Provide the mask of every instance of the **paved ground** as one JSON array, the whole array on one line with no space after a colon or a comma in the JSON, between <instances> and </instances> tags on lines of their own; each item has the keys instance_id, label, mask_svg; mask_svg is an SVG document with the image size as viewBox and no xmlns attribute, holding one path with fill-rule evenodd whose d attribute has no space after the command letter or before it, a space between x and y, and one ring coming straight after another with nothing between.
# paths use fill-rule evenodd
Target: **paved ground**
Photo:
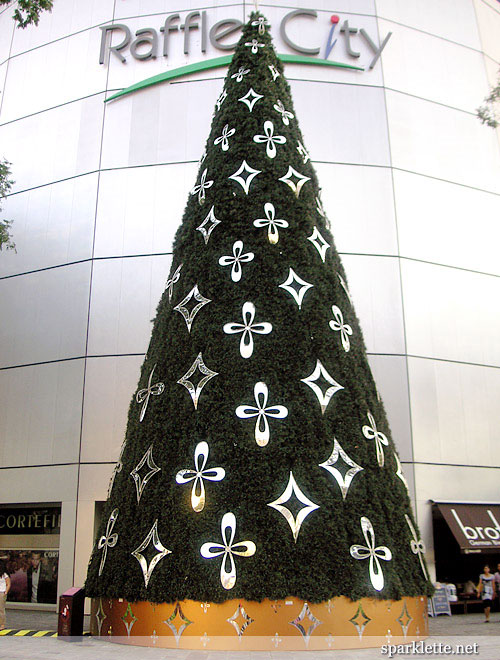
<instances>
[{"instance_id":1,"label":"paved ground","mask_svg":"<svg viewBox=\"0 0 500 660\"><path fill-rule=\"evenodd\" d=\"M379 648L351 651L295 652L265 652L241 653L193 651L130 647L88 638L70 643L53 638L0 636L0 660L189 660L264 660L311 660L318 658L341 660L382 660L388 657L387 651L384 655ZM428 652L399 653L394 656L400 660L422 658L444 658L459 654L457 644L470 645L470 652L460 656L476 658L480 660L500 660L500 613L494 613L490 625L483 624L483 614L441 616L430 620L431 637L424 642L433 648ZM7 623L9 628L32 630L55 630L57 626L56 614L7 610ZM453 654L440 652L446 644L450 644ZM414 651L424 651L420 646Z\"/></svg>"}]
</instances>

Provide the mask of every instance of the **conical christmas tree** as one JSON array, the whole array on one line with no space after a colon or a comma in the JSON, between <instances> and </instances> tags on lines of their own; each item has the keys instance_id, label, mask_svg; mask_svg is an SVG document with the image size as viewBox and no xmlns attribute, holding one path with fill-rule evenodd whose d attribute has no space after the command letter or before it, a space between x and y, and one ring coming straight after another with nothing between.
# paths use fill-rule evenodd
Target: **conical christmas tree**
<instances>
[{"instance_id":1,"label":"conical christmas tree","mask_svg":"<svg viewBox=\"0 0 500 660\"><path fill-rule=\"evenodd\" d=\"M359 325L322 207L319 186L301 135L281 63L274 52L265 17L255 12L246 24L217 103L205 153L175 241L172 271L159 306L137 391L131 403L125 442L112 482L97 543L91 559L86 587L89 596L172 604L186 599L214 604L237 598L248 601L277 600L293 597L315 604L337 597L398 599L425 594L429 590L422 546L411 510L407 488L368 362Z\"/></svg>"}]
</instances>

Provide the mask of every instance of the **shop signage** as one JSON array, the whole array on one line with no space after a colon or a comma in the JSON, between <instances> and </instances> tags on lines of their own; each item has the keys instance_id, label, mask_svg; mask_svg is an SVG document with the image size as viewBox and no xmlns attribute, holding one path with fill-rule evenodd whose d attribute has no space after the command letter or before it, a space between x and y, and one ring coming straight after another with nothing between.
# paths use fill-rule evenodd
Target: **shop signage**
<instances>
[{"instance_id":1,"label":"shop signage","mask_svg":"<svg viewBox=\"0 0 500 660\"><path fill-rule=\"evenodd\" d=\"M500 505L474 504L454 504L437 502L437 505L461 548L464 552L481 551L499 552L500 548Z\"/></svg>"},{"instance_id":2,"label":"shop signage","mask_svg":"<svg viewBox=\"0 0 500 660\"><path fill-rule=\"evenodd\" d=\"M428 599L428 614L433 617L442 614L446 614L451 616L451 610L447 592L446 587L440 587L435 590L433 597Z\"/></svg>"},{"instance_id":3,"label":"shop signage","mask_svg":"<svg viewBox=\"0 0 500 660\"><path fill-rule=\"evenodd\" d=\"M49 508L4 508L0 509L0 534L58 534L60 531L60 524L61 510L57 507L51 507Z\"/></svg>"},{"instance_id":4,"label":"shop signage","mask_svg":"<svg viewBox=\"0 0 500 660\"><path fill-rule=\"evenodd\" d=\"M159 29L148 27L136 30L134 35L126 23L117 23L101 26L101 38L99 64L105 64L107 51L125 64L128 55L137 60L155 59L159 56L169 57L172 39L182 39L184 54L189 55L192 49L191 33L196 30L200 33L200 53L205 53L209 42L214 49L227 52L234 50L243 24L239 19L227 18L210 25L207 11L191 11L182 19L180 12L167 15ZM297 9L286 14L279 24L279 32L282 39L290 49L298 53L312 57L320 55L322 51L326 61L340 38L344 43L344 50L351 59L357 61L361 54L358 49L362 42L369 50L372 56L366 68L372 69L376 64L392 33L388 33L378 45L365 29L351 25L348 19L342 19L337 15L332 15L326 25L320 23L316 10L306 9ZM318 44L311 48L292 40L290 33L291 22L296 23L305 20L313 20L318 22ZM111 46L111 35L114 31L120 42Z\"/></svg>"}]
</instances>

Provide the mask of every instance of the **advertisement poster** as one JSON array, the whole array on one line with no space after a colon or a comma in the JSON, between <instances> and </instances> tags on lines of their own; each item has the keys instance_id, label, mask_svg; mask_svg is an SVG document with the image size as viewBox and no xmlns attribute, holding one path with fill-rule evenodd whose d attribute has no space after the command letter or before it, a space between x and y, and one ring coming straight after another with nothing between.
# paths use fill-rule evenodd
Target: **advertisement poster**
<instances>
[{"instance_id":1,"label":"advertisement poster","mask_svg":"<svg viewBox=\"0 0 500 660\"><path fill-rule=\"evenodd\" d=\"M0 557L6 561L8 571L11 581L11 588L8 595L8 602L56 603L57 591L58 564L59 554L58 550L2 550L0 552Z\"/></svg>"}]
</instances>

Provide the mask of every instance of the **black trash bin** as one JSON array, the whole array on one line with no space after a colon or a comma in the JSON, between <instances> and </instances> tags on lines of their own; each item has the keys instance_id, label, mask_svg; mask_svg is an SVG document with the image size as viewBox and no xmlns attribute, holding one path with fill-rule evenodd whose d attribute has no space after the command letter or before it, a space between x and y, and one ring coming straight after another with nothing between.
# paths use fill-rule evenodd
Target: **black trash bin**
<instances>
[{"instance_id":1,"label":"black trash bin","mask_svg":"<svg viewBox=\"0 0 500 660\"><path fill-rule=\"evenodd\" d=\"M83 635L84 607L85 595L84 589L76 587L72 587L61 595L59 599L58 622L58 638L81 636Z\"/></svg>"}]
</instances>

